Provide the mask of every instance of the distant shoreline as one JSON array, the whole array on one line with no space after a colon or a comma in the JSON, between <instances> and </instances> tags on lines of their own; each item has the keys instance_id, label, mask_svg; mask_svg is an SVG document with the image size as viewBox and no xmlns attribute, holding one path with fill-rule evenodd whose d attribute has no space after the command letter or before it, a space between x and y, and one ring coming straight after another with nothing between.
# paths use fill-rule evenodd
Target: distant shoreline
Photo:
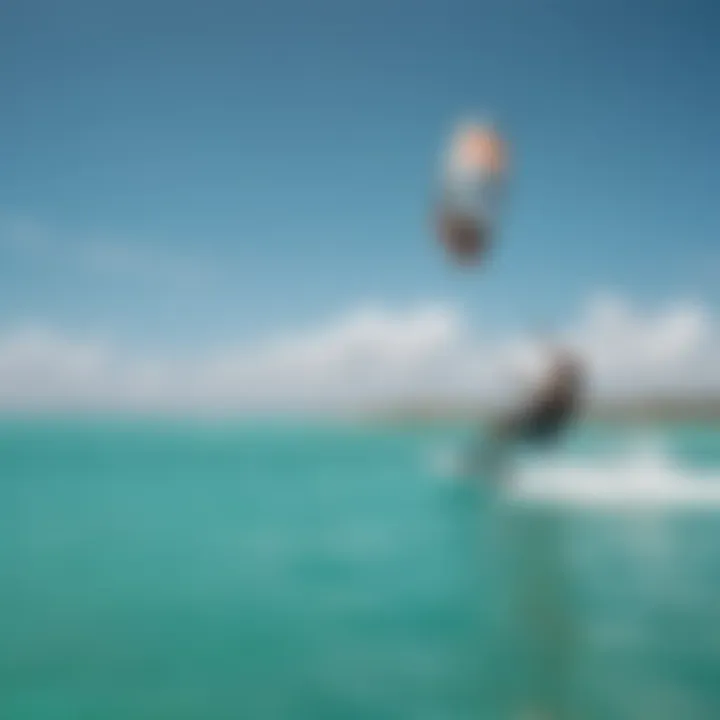
<instances>
[{"instance_id":1,"label":"distant shoreline","mask_svg":"<svg viewBox=\"0 0 720 720\"><path fill-rule=\"evenodd\" d=\"M655 422L720 422L720 398L652 398L637 400L596 401L588 406L582 417L585 421L596 422L650 423ZM413 407L401 407L371 414L376 421L392 424L424 425L451 422L483 422L493 416L493 408L480 405L474 409L449 405L445 406L439 404Z\"/></svg>"},{"instance_id":2,"label":"distant shoreline","mask_svg":"<svg viewBox=\"0 0 720 720\"><path fill-rule=\"evenodd\" d=\"M353 425L422 427L435 425L484 423L494 416L500 406L491 403L447 402L429 400L392 406L302 411L298 410L290 411L260 412L246 408L219 412L211 409L178 408L173 410L86 409L0 409L0 424L12 423L67 421L128 424L166 422L174 423L199 422L203 424L248 423L281 421L295 423L319 421L323 423L330 421ZM590 403L580 417L582 422L641 424L670 422L720 424L720 398L711 396L704 398L660 398L605 400L597 400Z\"/></svg>"}]
</instances>

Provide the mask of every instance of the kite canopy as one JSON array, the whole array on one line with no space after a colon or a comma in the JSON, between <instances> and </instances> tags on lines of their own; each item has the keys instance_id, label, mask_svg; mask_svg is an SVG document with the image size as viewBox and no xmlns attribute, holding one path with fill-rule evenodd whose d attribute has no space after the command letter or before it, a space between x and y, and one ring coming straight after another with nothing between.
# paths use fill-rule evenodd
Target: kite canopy
<instances>
[{"instance_id":1,"label":"kite canopy","mask_svg":"<svg viewBox=\"0 0 720 720\"><path fill-rule=\"evenodd\" d=\"M464 264L473 264L482 261L489 247L497 220L499 196L507 164L505 144L495 130L488 126L477 124L464 124L458 128L452 137L448 146L442 182L442 196L437 226L440 241L455 260Z\"/></svg>"}]
</instances>

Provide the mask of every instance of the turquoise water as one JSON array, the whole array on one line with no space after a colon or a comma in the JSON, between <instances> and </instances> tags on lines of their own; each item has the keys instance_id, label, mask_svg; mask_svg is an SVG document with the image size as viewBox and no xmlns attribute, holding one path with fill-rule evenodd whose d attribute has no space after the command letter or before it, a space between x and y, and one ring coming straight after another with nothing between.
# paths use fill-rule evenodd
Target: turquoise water
<instances>
[{"instance_id":1,"label":"turquoise water","mask_svg":"<svg viewBox=\"0 0 720 720\"><path fill-rule=\"evenodd\" d=\"M0 719L56 720L275 718L520 718L522 712L546 712L546 718L712 719L720 717L720 517L714 512L615 513L509 507L486 492L459 485L437 468L436 455L463 435L455 429L413 430L294 424L7 421L0 425ZM698 472L720 473L720 430L689 426L653 432L662 449L690 480ZM582 459L588 467L629 437L613 427L582 430L562 452Z\"/></svg>"}]
</instances>

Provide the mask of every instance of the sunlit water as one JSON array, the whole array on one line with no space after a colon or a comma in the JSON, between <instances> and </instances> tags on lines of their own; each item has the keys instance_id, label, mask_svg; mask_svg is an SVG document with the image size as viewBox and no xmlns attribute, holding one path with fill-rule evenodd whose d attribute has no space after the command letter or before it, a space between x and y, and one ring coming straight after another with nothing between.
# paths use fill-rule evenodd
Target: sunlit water
<instances>
[{"instance_id":1,"label":"sunlit water","mask_svg":"<svg viewBox=\"0 0 720 720\"><path fill-rule=\"evenodd\" d=\"M446 458L462 446L462 431L263 424L105 423L5 422L0 427L0 719L11 720L286 718L485 718L711 719L720 717L720 433L704 427L678 427L639 436L611 428L582 429L559 453L520 456L509 486L500 494L456 476Z\"/></svg>"}]
</instances>

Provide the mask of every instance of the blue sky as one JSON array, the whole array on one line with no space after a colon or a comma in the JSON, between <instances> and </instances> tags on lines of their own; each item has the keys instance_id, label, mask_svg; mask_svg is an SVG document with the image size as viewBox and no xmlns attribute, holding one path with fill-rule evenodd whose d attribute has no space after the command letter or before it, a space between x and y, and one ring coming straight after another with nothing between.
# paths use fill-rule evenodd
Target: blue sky
<instances>
[{"instance_id":1,"label":"blue sky","mask_svg":"<svg viewBox=\"0 0 720 720\"><path fill-rule=\"evenodd\" d=\"M720 184L719 10L711 1L593 2L369 0L362 2L122 2L5 0L0 15L0 322L4 326L33 319L85 334L106 333L143 348L193 348L256 337L276 329L308 325L370 300L400 307L435 298L464 304L478 323L493 327L562 323L594 289L612 290L643 306L691 295L714 307L720 299L720 221L715 198ZM456 119L469 111L491 112L510 138L515 169L508 212L496 253L482 272L460 273L449 266L431 235L428 217L440 146Z\"/></svg>"}]
</instances>

